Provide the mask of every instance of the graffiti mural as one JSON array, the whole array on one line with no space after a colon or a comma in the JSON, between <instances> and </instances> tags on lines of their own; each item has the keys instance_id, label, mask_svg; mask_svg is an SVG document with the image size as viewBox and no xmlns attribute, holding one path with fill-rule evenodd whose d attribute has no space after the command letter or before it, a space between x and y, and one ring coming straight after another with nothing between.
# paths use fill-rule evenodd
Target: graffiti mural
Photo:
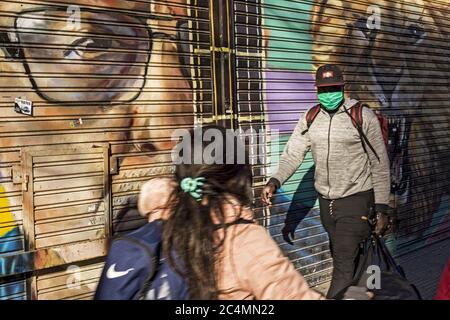
<instances>
[{"instance_id":1,"label":"graffiti mural","mask_svg":"<svg viewBox=\"0 0 450 320\"><path fill-rule=\"evenodd\" d=\"M332 61L342 65L349 84L348 89L356 98L367 102L372 108L382 110L391 120L391 142L390 153L394 200L399 219L397 244L421 239L418 244L449 236L448 185L450 158L449 140L448 136L450 109L444 105L450 97L448 89L449 82L448 55L441 53L448 50L448 33L444 16L449 9L447 5L433 1L405 1L367 1L356 3L349 1L316 1L312 15L313 58L315 67L327 61ZM329 34L330 25L338 32L334 35ZM380 26L371 24L373 19L379 19Z\"/></svg>"},{"instance_id":2,"label":"graffiti mural","mask_svg":"<svg viewBox=\"0 0 450 320\"><path fill-rule=\"evenodd\" d=\"M310 26L312 5L307 3L294 3L290 1L264 0L264 26L268 39L266 43L267 51L267 70L264 75L265 81L266 109L268 116L268 123L271 130L279 130L281 139L280 143L272 146L271 154L278 156L282 151L301 114L316 103L313 81L312 44ZM317 196L313 183L314 168L311 155L309 153L300 168L282 187L274 199L274 205L270 211L270 225L269 229L273 237L294 263L299 271L305 275L310 285L316 285L328 280L331 268L331 257L327 243L328 239L320 221ZM276 164L276 159L270 163Z\"/></svg>"},{"instance_id":3,"label":"graffiti mural","mask_svg":"<svg viewBox=\"0 0 450 320\"><path fill-rule=\"evenodd\" d=\"M215 116L212 93L211 38L209 0L134 1L112 0L0 1L0 228L0 274L13 277L0 280L0 299L30 298L28 286L36 288L32 298L89 298L95 286L102 264L75 266L69 270L81 270L86 283L71 291L64 285L76 276L63 268L81 256L87 260L105 255L105 236L133 229L145 223L136 211L136 197L142 184L150 177L170 173L171 132L176 128L190 128L201 119ZM243 127L244 121L280 131L281 143L268 145L272 159L280 154L298 120L317 101L313 78L317 66L328 62L341 64L348 83L347 93L386 113L390 120L390 152L394 203L400 219L398 229L389 243L398 254L449 236L450 218L448 190L449 166L449 109L445 104L449 99L449 56L447 19L449 7L440 2L418 0L378 1L326 1L254 0L234 3L235 25L237 112ZM313 186L314 166L309 154L301 167L276 196L273 207L267 211L269 232L312 285L328 281L332 266L327 237L319 218L317 196ZM26 162L26 147L70 149L72 153L40 156L31 165ZM33 283L19 274L64 264L57 273L35 272ZM104 147L104 152L74 154L75 147ZM256 178L260 185L265 174L257 173ZM27 172L34 176L27 183Z\"/></svg>"},{"instance_id":4,"label":"graffiti mural","mask_svg":"<svg viewBox=\"0 0 450 320\"><path fill-rule=\"evenodd\" d=\"M0 256L2 255L19 251L23 249L23 244L20 235L20 230L12 213L10 207L9 200L5 192L5 188L2 184L2 177L0 174L0 250ZM5 297L20 298L21 294L24 290L24 285L23 281L15 282L11 283L0 281L0 298ZM0 273L5 274L12 269L16 268L14 264L13 265L7 264L4 260L0 258ZM15 259L12 263L16 263Z\"/></svg>"},{"instance_id":5,"label":"graffiti mural","mask_svg":"<svg viewBox=\"0 0 450 320\"><path fill-rule=\"evenodd\" d=\"M264 24L267 35L267 70L265 74L265 92L269 126L281 130L287 140L295 125L306 109L317 103L313 81L315 71L318 66L327 63L336 63L342 66L347 82L347 94L367 103L373 108L380 110L390 119L390 139L389 152L391 161L392 189L392 205L396 210L399 221L395 234L390 237L390 246L398 255L449 236L448 181L449 169L448 127L449 109L444 105L449 98L448 85L448 55L441 54L448 49L448 32L445 28L444 15L449 10L448 6L430 1L314 1L307 3L264 0ZM316 268L303 270L316 272L330 267L328 251L321 245L326 238L320 226L313 228L312 221L319 223L312 181L314 168L311 159L308 155L300 169L282 188L271 211L272 225L279 226L273 233L287 254L298 260L305 259L315 263ZM283 148L283 144L271 154L279 154Z\"/></svg>"},{"instance_id":6,"label":"graffiti mural","mask_svg":"<svg viewBox=\"0 0 450 320\"><path fill-rule=\"evenodd\" d=\"M172 128L191 127L194 122L192 63L189 55L193 48L188 41L194 38L189 28L196 29L189 18L194 11L189 8L190 0L160 1L73 0L30 4L17 1L0 1L0 12L9 12L1 17L0 48L0 80L2 111L0 122L2 129L0 144L2 154L14 154L9 161L3 164L8 173L12 166L20 164L19 148L31 146L108 143L114 171L109 186L112 197L112 217L113 229L127 230L143 223L133 208L140 185L151 175L168 173L167 165L170 158L167 153L172 148L171 133ZM45 184L46 192L54 192L55 208L35 215L36 223L42 224L29 235L27 228L19 228L23 221L21 201L11 202L9 195L19 198L21 185L13 184L11 175L0 180L0 255L23 250L22 231L26 238L37 237L37 247L69 243L78 240L92 240L104 237L104 219L98 218L106 210L98 201L103 199L104 193L95 191L80 191L83 186L80 179L63 173L62 179L55 183L75 196L68 202L74 205L67 209L67 199L60 195L49 183ZM28 261L20 260L17 264L0 260L2 274L13 274L30 266L45 267L46 251L41 250ZM17 97L32 103L33 111L31 116L15 113L14 101ZM0 286L0 299L24 291L24 283ZM79 215L63 226L60 220L76 211ZM89 168L95 167L89 160L81 160ZM10 207L18 213L12 216ZM70 251L60 256L71 256ZM98 184L93 176L92 185ZM82 215L90 217L88 222Z\"/></svg>"}]
</instances>

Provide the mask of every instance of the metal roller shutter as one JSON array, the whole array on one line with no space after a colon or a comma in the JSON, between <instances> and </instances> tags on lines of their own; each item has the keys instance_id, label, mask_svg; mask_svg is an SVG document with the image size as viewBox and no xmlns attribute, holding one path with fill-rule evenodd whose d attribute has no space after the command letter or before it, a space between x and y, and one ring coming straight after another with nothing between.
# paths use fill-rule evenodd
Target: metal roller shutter
<instances>
[{"instance_id":1,"label":"metal roller shutter","mask_svg":"<svg viewBox=\"0 0 450 320\"><path fill-rule=\"evenodd\" d=\"M236 59L235 70L236 93L235 96L237 102L235 113L237 120L239 130L248 136L248 141L250 145L250 156L253 163L253 175L254 195L257 199L259 188L263 183L264 178L266 150L264 145L267 134L264 130L265 126L264 107L262 86L263 64L263 56L264 52L262 44L262 22L260 10L260 1L256 0L250 1L234 1L234 26L235 42L234 46ZM260 220L263 225L267 225L264 210L260 203L255 203L254 214Z\"/></svg>"},{"instance_id":2,"label":"metal roller shutter","mask_svg":"<svg viewBox=\"0 0 450 320\"><path fill-rule=\"evenodd\" d=\"M309 154L296 174L284 185L270 210L261 204L259 195L297 121L316 100L313 78L317 66L324 63L339 63L344 70L350 95L366 102L389 117L391 170L393 179L393 201L400 219L399 229L388 240L395 254L403 254L450 236L450 220L448 192L450 173L449 129L448 8L446 1L381 1L273 0L161 0L139 1L114 0L0 1L0 271L0 299L91 299L95 289L106 248L106 236L134 229L145 223L136 211L136 197L142 184L152 176L170 173L171 134L174 128L191 128L194 124L214 122L244 131L254 129L250 146L255 154L254 176L255 214L313 287L330 279L332 266L327 236L319 220L316 192L313 186L314 166ZM23 99L22 114L15 111L15 98ZM32 101L32 116L27 114L25 101ZM286 242L290 233L294 234L293 245ZM279 131L279 141L271 134ZM27 271L34 276L25 279Z\"/></svg>"},{"instance_id":3,"label":"metal roller shutter","mask_svg":"<svg viewBox=\"0 0 450 320\"><path fill-rule=\"evenodd\" d=\"M153 176L171 172L170 151L174 143L170 137L175 128L191 128L195 122L213 118L212 97L209 2L200 0L148 1L102 0L56 1L0 1L0 86L2 93L0 99L0 250L1 258L0 299L88 299L92 297L101 269L101 258L106 252L106 238L115 233L134 229L145 222L136 212L136 198L141 184ZM15 112L15 97L32 102L32 116ZM101 152L87 152L93 145L104 146ZM38 148L42 154L36 158L30 148ZM23 272L32 272L33 276L24 281Z\"/></svg>"},{"instance_id":4,"label":"metal roller shutter","mask_svg":"<svg viewBox=\"0 0 450 320\"><path fill-rule=\"evenodd\" d=\"M78 245L83 243L90 258L102 257L105 253L103 245L104 239L111 236L109 181L109 149L107 145L99 146L66 149L59 147L54 148L46 147L30 147L22 149L22 170L24 181L30 180L24 185L23 196L24 228L26 232L26 250L30 251L47 248L49 254L45 256L45 265L62 265L77 259L73 256L78 254L72 244ZM78 286L70 286L65 290L48 292L51 282L48 275L28 279L31 291L35 293L37 299L58 298L73 295L77 291L81 291L85 294L92 293L92 286L88 286L85 280ZM86 276L79 270L80 277Z\"/></svg>"},{"instance_id":5,"label":"metal roller shutter","mask_svg":"<svg viewBox=\"0 0 450 320\"><path fill-rule=\"evenodd\" d=\"M56 271L37 277L37 291L39 292L38 299L49 300L91 300L103 268L103 263L91 263L85 266L83 265L73 265L65 268L61 271Z\"/></svg>"},{"instance_id":6,"label":"metal roller shutter","mask_svg":"<svg viewBox=\"0 0 450 320\"><path fill-rule=\"evenodd\" d=\"M288 43L297 40L301 32L307 32L309 24L296 22L306 15L305 11L298 10L299 3L291 2L283 6L283 1L269 1L236 1L236 6L243 8L235 14L238 14L237 23L250 24L255 30L251 37L241 41L249 53L246 58L236 55L241 64L248 62L247 69L258 75L250 88L238 91L243 114L249 115L255 119L259 118L265 130L266 163L260 169L260 178L255 187L257 212L264 212L264 223L274 239L306 279L311 286L316 286L329 280L332 266L327 237L320 221L312 177L312 160L309 156L294 176L283 186L283 190L274 197L273 207L264 209L259 197L262 187L276 167L277 161L289 136L302 113L310 105L314 103L312 93L302 87L310 76L297 67L303 60L301 52L293 52ZM245 94L257 95L259 103L258 108L245 109ZM292 245L286 242L286 238L290 232L295 233Z\"/></svg>"},{"instance_id":7,"label":"metal roller shutter","mask_svg":"<svg viewBox=\"0 0 450 320\"><path fill-rule=\"evenodd\" d=\"M448 25L449 4L444 1L341 1L263 0L247 15L254 18L256 10L261 13L263 33L260 37L264 41L263 88L267 124L266 129L280 129L281 144L272 147L268 159L277 159L298 120L308 108L317 103L314 85L314 73L319 64L336 63L342 67L347 83L347 94L367 103L374 109L380 110L389 120L389 153L391 161L392 191L392 205L396 208L399 224L396 232L388 238L388 244L397 256L450 237L449 187L450 159L449 112ZM314 167L309 154L296 174L283 186L282 192L277 195L274 207L270 210L269 229L276 240L313 285L328 280L332 265L325 232L321 226L313 183ZM282 235L295 230L294 246L287 244Z\"/></svg>"}]
</instances>

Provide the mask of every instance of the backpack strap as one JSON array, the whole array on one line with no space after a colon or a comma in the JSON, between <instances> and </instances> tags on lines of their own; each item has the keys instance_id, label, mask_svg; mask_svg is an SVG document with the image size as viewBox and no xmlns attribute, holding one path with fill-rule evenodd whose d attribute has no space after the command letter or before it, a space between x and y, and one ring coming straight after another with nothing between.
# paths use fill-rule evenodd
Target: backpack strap
<instances>
[{"instance_id":1,"label":"backpack strap","mask_svg":"<svg viewBox=\"0 0 450 320\"><path fill-rule=\"evenodd\" d=\"M317 104L317 105L310 109L306 114L306 119L307 129L305 130L301 133L302 135L306 134L320 111L320 104Z\"/></svg>"},{"instance_id":2,"label":"backpack strap","mask_svg":"<svg viewBox=\"0 0 450 320\"><path fill-rule=\"evenodd\" d=\"M145 296L149 289L151 284L154 280L159 270L160 264L161 250L162 244L160 241L157 246L154 254L152 258L152 271L148 276L141 288L136 297L137 297L138 300L145 300Z\"/></svg>"},{"instance_id":3,"label":"backpack strap","mask_svg":"<svg viewBox=\"0 0 450 320\"><path fill-rule=\"evenodd\" d=\"M222 224L215 225L215 229L217 230L223 228L227 228L233 225L242 224L254 224L256 223L252 220L244 219L245 218L240 218L230 223L226 223L222 225Z\"/></svg>"},{"instance_id":4,"label":"backpack strap","mask_svg":"<svg viewBox=\"0 0 450 320\"><path fill-rule=\"evenodd\" d=\"M360 103L357 104L351 108L352 122L355 128L357 128L357 124L359 124L359 127L363 128L363 119L362 115L363 107L367 106L368 105L364 104L364 105Z\"/></svg>"},{"instance_id":5,"label":"backpack strap","mask_svg":"<svg viewBox=\"0 0 450 320\"><path fill-rule=\"evenodd\" d=\"M363 108L368 106L367 104L363 104L359 103L351 107L350 114L347 109L347 108L344 107L345 112L350 116L352 123L354 126L358 131L364 151L367 155L368 153L366 148L366 144L374 154L380 163L380 159L377 153L366 136L363 131L363 118L362 116Z\"/></svg>"},{"instance_id":6,"label":"backpack strap","mask_svg":"<svg viewBox=\"0 0 450 320\"><path fill-rule=\"evenodd\" d=\"M352 107L351 108L351 120L353 125L357 130L361 140L362 146L364 150L364 151L367 155L367 150L362 135L364 135L363 130L363 121L362 114L363 106L360 102Z\"/></svg>"}]
</instances>

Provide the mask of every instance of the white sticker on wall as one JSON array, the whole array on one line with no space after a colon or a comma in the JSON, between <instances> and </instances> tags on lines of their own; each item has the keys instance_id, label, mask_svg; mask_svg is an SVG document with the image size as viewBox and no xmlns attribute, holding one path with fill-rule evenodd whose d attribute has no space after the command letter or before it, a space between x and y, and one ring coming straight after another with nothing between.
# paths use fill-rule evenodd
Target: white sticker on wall
<instances>
[{"instance_id":1,"label":"white sticker on wall","mask_svg":"<svg viewBox=\"0 0 450 320\"><path fill-rule=\"evenodd\" d=\"M33 104L32 101L30 101L18 98L15 98L15 112L27 115L32 115L33 108Z\"/></svg>"}]
</instances>

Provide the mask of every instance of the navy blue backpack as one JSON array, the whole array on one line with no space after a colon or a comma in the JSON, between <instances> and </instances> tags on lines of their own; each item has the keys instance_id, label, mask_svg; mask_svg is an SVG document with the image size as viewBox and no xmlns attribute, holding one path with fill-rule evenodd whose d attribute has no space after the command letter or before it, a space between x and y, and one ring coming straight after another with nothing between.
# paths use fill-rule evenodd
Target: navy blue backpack
<instances>
[{"instance_id":1,"label":"navy blue backpack","mask_svg":"<svg viewBox=\"0 0 450 320\"><path fill-rule=\"evenodd\" d=\"M169 266L167 259L163 258L161 254L162 226L162 221L158 220L147 224L140 228L132 232L114 239L110 248L106 261L94 299L99 300L189 300L187 284L184 278Z\"/></svg>"}]
</instances>

